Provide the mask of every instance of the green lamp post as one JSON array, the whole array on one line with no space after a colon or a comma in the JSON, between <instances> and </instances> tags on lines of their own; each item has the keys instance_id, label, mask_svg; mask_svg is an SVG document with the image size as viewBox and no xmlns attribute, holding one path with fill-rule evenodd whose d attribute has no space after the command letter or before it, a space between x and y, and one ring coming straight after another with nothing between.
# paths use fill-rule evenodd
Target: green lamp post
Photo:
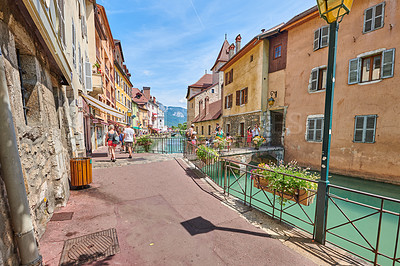
<instances>
[{"instance_id":1,"label":"green lamp post","mask_svg":"<svg viewBox=\"0 0 400 266\"><path fill-rule=\"evenodd\" d=\"M325 244L328 197L327 198L329 181L328 177L329 173L329 162L331 137L332 115L335 78L335 69L336 61L337 41L338 25L343 18L343 16L349 13L352 6L353 0L316 0L320 15L330 25L329 40L329 47L327 71L327 78L325 104L323 137L321 166L321 179L319 180L317 197L315 223L315 229L314 236L316 241L322 244Z\"/></svg>"}]
</instances>

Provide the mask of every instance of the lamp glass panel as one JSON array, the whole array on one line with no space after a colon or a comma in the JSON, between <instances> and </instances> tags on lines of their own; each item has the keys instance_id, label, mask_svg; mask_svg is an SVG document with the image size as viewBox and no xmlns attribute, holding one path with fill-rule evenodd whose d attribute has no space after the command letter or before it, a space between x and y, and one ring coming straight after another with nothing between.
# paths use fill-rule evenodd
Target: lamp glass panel
<instances>
[{"instance_id":1,"label":"lamp glass panel","mask_svg":"<svg viewBox=\"0 0 400 266\"><path fill-rule=\"evenodd\" d=\"M317 0L318 7L321 15L322 13L326 18L327 22L330 23L335 22L338 18L343 16L344 15L349 11L346 10L350 10L352 6L353 0Z\"/></svg>"}]
</instances>

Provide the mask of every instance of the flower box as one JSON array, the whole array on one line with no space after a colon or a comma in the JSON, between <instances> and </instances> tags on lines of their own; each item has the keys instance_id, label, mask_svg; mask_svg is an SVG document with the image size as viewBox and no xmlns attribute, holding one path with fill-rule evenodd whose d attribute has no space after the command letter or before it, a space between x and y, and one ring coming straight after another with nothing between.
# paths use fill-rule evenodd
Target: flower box
<instances>
[{"instance_id":1,"label":"flower box","mask_svg":"<svg viewBox=\"0 0 400 266\"><path fill-rule=\"evenodd\" d=\"M269 183L267 179L261 178L257 176L253 176L253 186L255 187L276 195L285 199L293 201L303 205L308 206L313 203L315 197L315 193L311 191L304 189L295 189L295 193L293 194L284 193L280 191L273 191L268 187Z\"/></svg>"}]
</instances>

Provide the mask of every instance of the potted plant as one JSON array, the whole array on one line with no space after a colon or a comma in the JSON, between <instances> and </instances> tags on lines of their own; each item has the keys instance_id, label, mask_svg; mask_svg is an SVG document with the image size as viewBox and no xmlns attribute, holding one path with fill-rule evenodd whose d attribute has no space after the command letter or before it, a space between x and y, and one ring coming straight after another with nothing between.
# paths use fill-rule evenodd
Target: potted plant
<instances>
[{"instance_id":1,"label":"potted plant","mask_svg":"<svg viewBox=\"0 0 400 266\"><path fill-rule=\"evenodd\" d=\"M308 206L313 202L315 195L315 191L317 188L317 183L310 181L320 179L319 175L309 172L309 169L305 169L298 167L296 162L292 161L286 165L282 164L278 166L274 164L268 165L263 163L258 165L259 168L254 169L253 168L251 178L252 176L254 188L255 187L279 196L281 202L285 202L288 200L294 201L300 204Z\"/></svg>"},{"instance_id":2,"label":"potted plant","mask_svg":"<svg viewBox=\"0 0 400 266\"><path fill-rule=\"evenodd\" d=\"M150 137L149 135L143 135L137 138L137 143L139 146L143 146L145 150L145 152L149 152L151 144L153 143L153 141Z\"/></svg>"},{"instance_id":3,"label":"potted plant","mask_svg":"<svg viewBox=\"0 0 400 266\"><path fill-rule=\"evenodd\" d=\"M219 156L218 152L212 148L208 147L204 145L200 145L197 149L196 151L196 155L198 159L199 159L205 163L209 160L211 159L212 160L218 158Z\"/></svg>"},{"instance_id":4,"label":"potted plant","mask_svg":"<svg viewBox=\"0 0 400 266\"><path fill-rule=\"evenodd\" d=\"M228 146L226 145L228 144L226 139L224 138L218 137L218 136L214 139L213 143L215 148L216 148L220 151Z\"/></svg>"},{"instance_id":5,"label":"potted plant","mask_svg":"<svg viewBox=\"0 0 400 266\"><path fill-rule=\"evenodd\" d=\"M266 141L264 137L260 136L255 136L252 141L253 141L254 145L255 145L255 149L258 150L262 144Z\"/></svg>"}]
</instances>

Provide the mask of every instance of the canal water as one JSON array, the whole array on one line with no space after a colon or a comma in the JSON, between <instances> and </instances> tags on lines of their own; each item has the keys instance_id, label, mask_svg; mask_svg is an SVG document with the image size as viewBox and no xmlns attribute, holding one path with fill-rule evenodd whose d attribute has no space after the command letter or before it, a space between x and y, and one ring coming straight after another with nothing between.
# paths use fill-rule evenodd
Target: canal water
<instances>
[{"instance_id":1,"label":"canal water","mask_svg":"<svg viewBox=\"0 0 400 266\"><path fill-rule=\"evenodd\" d=\"M329 194L352 201L348 202L332 197L328 204L328 212L327 227L329 231L326 237L327 241L344 249L373 261L375 257L374 249L378 244L378 252L382 254L378 256L377 263L381 265L400 265L400 261L395 264L386 257L400 257L400 242L397 238L397 250L395 251L399 222L400 204L395 202L383 201L383 209L394 213L383 213L380 228L379 225L380 216L379 209L382 203L381 199L333 188L332 187ZM280 213L281 206L277 196L254 187L249 175L237 174L227 174L227 181L229 189L229 193L247 202L251 201L252 205L277 218L281 217L287 223L300 228L312 234L315 217L315 209L316 199L308 206L300 205L290 201L286 202L282 207L283 212ZM392 198L400 199L400 186L365 180L347 176L333 175L329 178L331 184ZM222 165L212 165L203 169L216 183L223 187L224 177ZM380 235L378 242L378 231Z\"/></svg>"}]
</instances>

